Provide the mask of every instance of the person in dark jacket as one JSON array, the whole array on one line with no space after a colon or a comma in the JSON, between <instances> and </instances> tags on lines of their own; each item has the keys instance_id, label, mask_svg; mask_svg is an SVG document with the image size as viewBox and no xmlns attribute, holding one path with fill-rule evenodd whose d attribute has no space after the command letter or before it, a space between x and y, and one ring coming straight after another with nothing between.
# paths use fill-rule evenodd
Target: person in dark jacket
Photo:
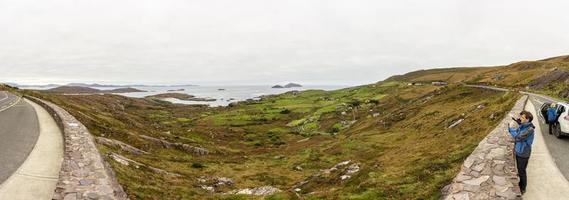
<instances>
[{"instance_id":1,"label":"person in dark jacket","mask_svg":"<svg viewBox=\"0 0 569 200\"><path fill-rule=\"evenodd\" d=\"M557 122L557 113L556 104L552 102L547 110L547 122L549 129L549 134L552 134L553 132L553 125L554 127L556 120Z\"/></svg>"},{"instance_id":2,"label":"person in dark jacket","mask_svg":"<svg viewBox=\"0 0 569 200\"><path fill-rule=\"evenodd\" d=\"M521 111L519 119L520 124L516 123L511 123L509 129L508 129L515 142L515 149L516 161L518 173L520 179L519 186L523 195L525 193L527 184L527 177L526 170L530 155L531 155L531 146L533 142L534 136L534 132L535 126L532 124L533 116L530 112L526 111Z\"/></svg>"}]
</instances>

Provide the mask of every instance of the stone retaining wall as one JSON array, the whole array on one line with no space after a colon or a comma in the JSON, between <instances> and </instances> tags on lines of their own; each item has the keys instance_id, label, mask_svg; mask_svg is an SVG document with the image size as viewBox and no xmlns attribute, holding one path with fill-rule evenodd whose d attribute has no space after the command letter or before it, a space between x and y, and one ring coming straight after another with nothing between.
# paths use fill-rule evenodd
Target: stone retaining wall
<instances>
[{"instance_id":1,"label":"stone retaining wall","mask_svg":"<svg viewBox=\"0 0 569 200\"><path fill-rule=\"evenodd\" d=\"M127 195L118 183L114 174L109 165L104 161L96 147L94 139L83 124L82 124L69 113L55 104L30 96L26 96L27 99L31 100L45 108L52 116L60 128L63 132L64 140L64 158L59 175L59 180L53 198L57 200L63 199L67 200L80 199L127 199Z\"/></svg>"},{"instance_id":2,"label":"stone retaining wall","mask_svg":"<svg viewBox=\"0 0 569 200\"><path fill-rule=\"evenodd\" d=\"M525 95L517 101L511 111L504 118L494 130L480 142L478 146L464 162L459 173L453 180L451 184L443 188L443 199L520 199L521 194L518 183L517 170L513 151L514 147L513 140L507 130L508 124L511 120L510 114L517 116L525 107L528 97Z\"/></svg>"}]
</instances>

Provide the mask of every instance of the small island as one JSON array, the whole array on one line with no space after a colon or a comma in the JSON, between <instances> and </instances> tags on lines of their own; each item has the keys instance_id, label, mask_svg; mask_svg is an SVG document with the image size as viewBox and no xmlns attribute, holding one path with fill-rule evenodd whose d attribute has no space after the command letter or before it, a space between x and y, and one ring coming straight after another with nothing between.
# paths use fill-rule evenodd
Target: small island
<instances>
[{"instance_id":1,"label":"small island","mask_svg":"<svg viewBox=\"0 0 569 200\"><path fill-rule=\"evenodd\" d=\"M166 90L169 92L181 91L185 91L185 89L181 88L183 89L176 89Z\"/></svg>"},{"instance_id":2,"label":"small island","mask_svg":"<svg viewBox=\"0 0 569 200\"><path fill-rule=\"evenodd\" d=\"M189 101L216 101L216 99L210 98L202 98L196 97L193 95L186 94L182 93L161 93L163 94L159 94L147 96L144 98L155 99L161 99L172 98L180 100Z\"/></svg>"},{"instance_id":3,"label":"small island","mask_svg":"<svg viewBox=\"0 0 569 200\"><path fill-rule=\"evenodd\" d=\"M289 83L283 86L281 85L275 85L271 87L273 88L290 88L299 87L303 87L302 85L295 83Z\"/></svg>"}]
</instances>

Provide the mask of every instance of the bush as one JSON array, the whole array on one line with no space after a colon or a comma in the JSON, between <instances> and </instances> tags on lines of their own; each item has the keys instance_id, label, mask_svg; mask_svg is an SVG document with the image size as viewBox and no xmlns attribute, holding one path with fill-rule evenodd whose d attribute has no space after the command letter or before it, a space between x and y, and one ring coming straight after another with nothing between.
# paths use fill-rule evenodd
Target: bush
<instances>
[{"instance_id":1,"label":"bush","mask_svg":"<svg viewBox=\"0 0 569 200\"><path fill-rule=\"evenodd\" d=\"M338 132L342 129L342 125L338 123L334 124L330 129L329 132L333 133L337 133Z\"/></svg>"},{"instance_id":2,"label":"bush","mask_svg":"<svg viewBox=\"0 0 569 200\"><path fill-rule=\"evenodd\" d=\"M193 163L192 163L191 167L194 168L199 168L197 169L205 168L205 165L201 163L195 162Z\"/></svg>"},{"instance_id":3,"label":"bush","mask_svg":"<svg viewBox=\"0 0 569 200\"><path fill-rule=\"evenodd\" d=\"M281 111L280 114L289 114L292 112L288 109L285 109Z\"/></svg>"}]
</instances>

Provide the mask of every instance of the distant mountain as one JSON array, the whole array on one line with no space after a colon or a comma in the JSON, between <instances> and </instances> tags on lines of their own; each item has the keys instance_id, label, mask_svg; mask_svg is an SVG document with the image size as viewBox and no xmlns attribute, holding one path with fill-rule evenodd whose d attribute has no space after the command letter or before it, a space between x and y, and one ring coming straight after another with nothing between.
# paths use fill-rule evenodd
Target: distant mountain
<instances>
[{"instance_id":1,"label":"distant mountain","mask_svg":"<svg viewBox=\"0 0 569 200\"><path fill-rule=\"evenodd\" d=\"M47 91L45 92L61 93L65 93L69 94L70 93L74 94L87 93L101 93L101 90L87 87L77 86L60 86L58 87L50 89L44 91Z\"/></svg>"},{"instance_id":2,"label":"distant mountain","mask_svg":"<svg viewBox=\"0 0 569 200\"><path fill-rule=\"evenodd\" d=\"M121 93L140 92L145 92L144 90L140 90L135 88L119 88L111 90L101 90L93 88L80 86L60 86L58 87L46 90L44 91L49 92L55 93L74 94L87 94L108 93Z\"/></svg>"},{"instance_id":3,"label":"distant mountain","mask_svg":"<svg viewBox=\"0 0 569 200\"><path fill-rule=\"evenodd\" d=\"M126 85L108 85L93 83L94 84L76 83L68 83L70 84L66 84L66 86L72 86L91 87L181 87L198 86L196 85L187 84L179 85L146 85L142 84Z\"/></svg>"},{"instance_id":4,"label":"distant mountain","mask_svg":"<svg viewBox=\"0 0 569 200\"><path fill-rule=\"evenodd\" d=\"M123 86L117 85L105 85L94 83L94 84L78 83L71 83L64 85L67 86L72 86L89 87L121 87Z\"/></svg>"},{"instance_id":5,"label":"distant mountain","mask_svg":"<svg viewBox=\"0 0 569 200\"><path fill-rule=\"evenodd\" d=\"M37 87L41 88L46 87L57 87L62 85L54 84L38 85L23 85L16 83L4 83L7 85L15 87Z\"/></svg>"},{"instance_id":6,"label":"distant mountain","mask_svg":"<svg viewBox=\"0 0 569 200\"><path fill-rule=\"evenodd\" d=\"M44 85L32 84L31 85L12 83L5 83L8 85L16 87L30 87L45 88L49 87L70 86L89 87L93 88L94 87L104 88L105 87L116 87L114 88L123 87L184 87L199 86L197 85L188 84L174 85L151 85L139 84L123 85L103 84L91 83L93 84L83 83L71 83L63 85L59 84L48 84Z\"/></svg>"}]
</instances>

